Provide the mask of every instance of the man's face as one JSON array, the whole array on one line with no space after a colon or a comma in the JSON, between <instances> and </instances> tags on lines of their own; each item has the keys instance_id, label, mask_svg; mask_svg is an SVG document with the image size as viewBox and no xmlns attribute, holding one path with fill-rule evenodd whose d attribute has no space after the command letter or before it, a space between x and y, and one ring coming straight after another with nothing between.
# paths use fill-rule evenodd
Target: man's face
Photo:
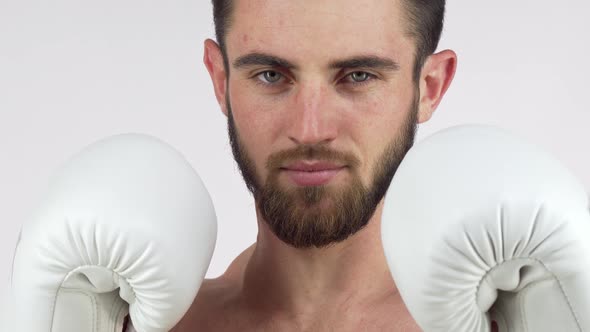
<instances>
[{"instance_id":1,"label":"man's face","mask_svg":"<svg viewBox=\"0 0 590 332\"><path fill-rule=\"evenodd\" d=\"M412 78L415 44L404 33L405 23L401 5L395 0L295 0L291 1L261 0L235 0L233 24L226 37L227 54L230 66L226 98L229 130L233 153L248 186L254 195L260 216L281 240L295 247L320 247L346 239L366 225L380 202L400 162L413 143L416 129L418 92Z\"/></svg>"}]
</instances>

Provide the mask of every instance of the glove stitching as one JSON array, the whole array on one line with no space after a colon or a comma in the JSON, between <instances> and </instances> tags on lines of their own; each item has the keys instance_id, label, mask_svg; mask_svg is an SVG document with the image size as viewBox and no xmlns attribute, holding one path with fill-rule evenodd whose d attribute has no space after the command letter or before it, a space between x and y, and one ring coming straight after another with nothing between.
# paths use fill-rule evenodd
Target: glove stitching
<instances>
[{"instance_id":1,"label":"glove stitching","mask_svg":"<svg viewBox=\"0 0 590 332\"><path fill-rule=\"evenodd\" d=\"M58 290L58 295L60 290L64 292L75 293L81 294L89 298L92 308L91 312L93 325L93 331L98 331L98 326L97 328L98 323L97 316L96 318L97 306L96 301L94 297L88 294L88 292L80 290L76 290L61 288L61 286ZM55 310L53 315L52 314L51 331L53 331L54 322L55 316ZM54 302L54 309L55 309L57 300L57 296L56 295Z\"/></svg>"},{"instance_id":2,"label":"glove stitching","mask_svg":"<svg viewBox=\"0 0 590 332\"><path fill-rule=\"evenodd\" d=\"M91 303L93 307L92 315L94 328L95 332L97 329L97 319L96 317L97 305L94 297L90 296L87 291L82 290L78 290L67 288L63 288L63 285L73 273L77 273L79 269L87 267L101 267L103 266L91 265L81 265L70 271L65 275L60 284L60 287L58 288L54 297L53 306L54 310L51 319L51 328L50 332L52 332L54 324L55 318L55 309L57 306L57 301L60 291L75 293L77 292L86 296L91 299Z\"/></svg>"}]
</instances>

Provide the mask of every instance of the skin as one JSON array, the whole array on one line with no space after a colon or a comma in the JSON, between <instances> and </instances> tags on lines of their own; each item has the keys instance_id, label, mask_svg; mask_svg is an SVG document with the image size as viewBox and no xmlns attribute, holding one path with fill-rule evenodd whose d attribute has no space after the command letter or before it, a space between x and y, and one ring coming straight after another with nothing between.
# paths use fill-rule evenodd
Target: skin
<instances>
[{"instance_id":1,"label":"skin","mask_svg":"<svg viewBox=\"0 0 590 332\"><path fill-rule=\"evenodd\" d=\"M229 115L226 100L230 101L236 128L260 179L265 179L268 174L265 163L271 154L305 144L325 143L332 149L352 154L359 160L358 171L364 185L369 185L373 175L373 168L388 143L398 135L404 120L408 119L416 89L412 76L415 41L407 36L403 9L398 1L384 0L336 0L236 0L233 24L226 37L229 64L229 80L220 49L213 40L205 40L204 62L211 76L217 99L224 114ZM258 231L257 242L236 258L225 273L217 279L205 280L192 306L174 331L421 331L404 304L388 269L381 245L380 221L383 204L381 200L367 226L346 240L321 248L295 248L283 242L273 234L257 209ZM423 123L429 120L452 81L458 59L453 51L447 50L429 56L418 81L417 122ZM397 62L397 69L371 68L329 68L333 61L372 55ZM236 68L232 65L237 58L253 52L268 54L288 61L298 67L294 69L259 65ZM333 191L348 186L351 178L343 171L328 184ZM281 79L272 87L261 85L266 76L260 73L271 70L280 74ZM364 84L355 87L351 73L360 71L371 74ZM296 186L286 176L279 183L287 189Z\"/></svg>"}]
</instances>

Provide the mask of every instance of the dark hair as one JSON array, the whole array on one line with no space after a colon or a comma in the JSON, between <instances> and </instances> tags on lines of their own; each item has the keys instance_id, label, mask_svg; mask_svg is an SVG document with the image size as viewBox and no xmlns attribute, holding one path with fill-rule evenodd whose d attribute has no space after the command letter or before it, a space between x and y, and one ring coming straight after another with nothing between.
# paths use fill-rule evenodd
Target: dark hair
<instances>
[{"instance_id":1,"label":"dark hair","mask_svg":"<svg viewBox=\"0 0 590 332\"><path fill-rule=\"evenodd\" d=\"M445 10L445 0L401 0L405 10L408 22L406 33L416 41L415 62L413 75L416 82L418 81L421 71L423 65L428 56L432 55L436 51L442 33Z\"/></svg>"},{"instance_id":2,"label":"dark hair","mask_svg":"<svg viewBox=\"0 0 590 332\"><path fill-rule=\"evenodd\" d=\"M413 77L416 82L418 81L422 67L427 57L435 52L439 42L442 33L445 7L445 0L400 0L406 12L407 25L406 34L413 38L416 42L416 51L414 55L415 59ZM232 21L232 16L233 0L212 0L216 39L220 46L223 55L226 68L228 68L228 61L225 40L225 33L230 28Z\"/></svg>"},{"instance_id":3,"label":"dark hair","mask_svg":"<svg viewBox=\"0 0 590 332\"><path fill-rule=\"evenodd\" d=\"M229 70L227 70L229 67L228 59L226 49L225 36L226 32L231 25L233 17L231 16L233 5L233 0L212 0L213 8L213 14L215 29L216 38L219 45L222 53L227 75L229 75Z\"/></svg>"}]
</instances>

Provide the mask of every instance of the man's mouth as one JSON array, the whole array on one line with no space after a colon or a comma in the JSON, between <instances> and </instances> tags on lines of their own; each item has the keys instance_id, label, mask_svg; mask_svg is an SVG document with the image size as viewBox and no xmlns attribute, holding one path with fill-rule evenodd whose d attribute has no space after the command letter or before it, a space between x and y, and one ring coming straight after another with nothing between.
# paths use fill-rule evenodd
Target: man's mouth
<instances>
[{"instance_id":1,"label":"man's mouth","mask_svg":"<svg viewBox=\"0 0 590 332\"><path fill-rule=\"evenodd\" d=\"M318 186L326 184L331 180L339 173L347 167L344 165L328 162L318 161L299 161L287 165L281 168L281 171L285 172L291 181L300 186Z\"/></svg>"}]
</instances>

